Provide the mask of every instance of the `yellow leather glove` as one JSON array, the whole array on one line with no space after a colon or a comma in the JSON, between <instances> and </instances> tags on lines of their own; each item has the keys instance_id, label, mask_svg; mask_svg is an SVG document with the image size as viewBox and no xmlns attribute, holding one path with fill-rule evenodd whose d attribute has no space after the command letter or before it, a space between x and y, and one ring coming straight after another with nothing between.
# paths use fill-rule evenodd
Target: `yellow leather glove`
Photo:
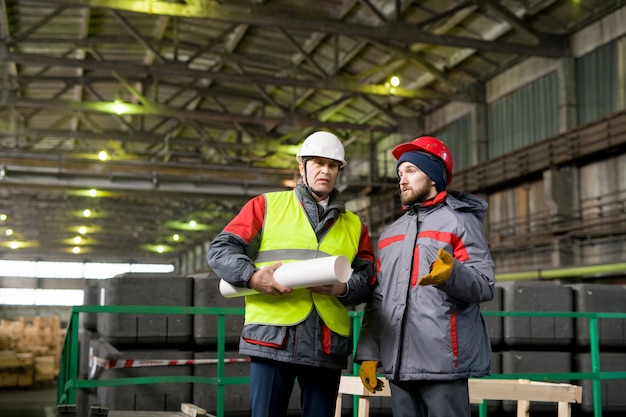
<instances>
[{"instance_id":1,"label":"yellow leather glove","mask_svg":"<svg viewBox=\"0 0 626 417\"><path fill-rule=\"evenodd\" d=\"M422 286L427 285L434 285L441 284L447 280L451 274L454 263L454 258L447 252L441 248L438 251L438 258L431 264L430 272L419 279L418 284Z\"/></svg>"},{"instance_id":2,"label":"yellow leather glove","mask_svg":"<svg viewBox=\"0 0 626 417\"><path fill-rule=\"evenodd\" d=\"M376 372L378 365L378 361L372 361L362 361L360 368L359 375L363 385L366 389L372 393L375 393L375 391L380 391L383 389L384 385L383 381L382 381L376 377L377 372Z\"/></svg>"}]
</instances>

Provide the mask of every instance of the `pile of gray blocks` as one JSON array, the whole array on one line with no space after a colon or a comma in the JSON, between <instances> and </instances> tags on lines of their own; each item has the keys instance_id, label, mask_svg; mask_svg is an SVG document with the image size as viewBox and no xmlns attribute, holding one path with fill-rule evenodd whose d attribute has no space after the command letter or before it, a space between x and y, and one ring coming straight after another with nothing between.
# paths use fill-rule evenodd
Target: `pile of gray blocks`
<instances>
[{"instance_id":1,"label":"pile of gray blocks","mask_svg":"<svg viewBox=\"0 0 626 417\"><path fill-rule=\"evenodd\" d=\"M238 297L227 299L223 297L219 291L219 280L215 278L203 277L194 277L193 305L197 307L230 307L243 308L245 304L243 297ZM217 332L218 320L216 316L212 315L193 315L193 334L194 342L201 346L217 346ZM232 348L237 348L241 331L243 326L243 316L230 315L225 317L225 342L227 347Z\"/></svg>"},{"instance_id":2,"label":"pile of gray blocks","mask_svg":"<svg viewBox=\"0 0 626 417\"><path fill-rule=\"evenodd\" d=\"M126 314L102 313L97 315L97 332L114 345L179 345L191 342L192 332L192 316L183 314L162 315L158 314ZM111 306L136 305L165 306L190 306L193 300L193 279L188 277L168 276L158 276L147 274L123 274L101 281L98 304Z\"/></svg>"},{"instance_id":3,"label":"pile of gray blocks","mask_svg":"<svg viewBox=\"0 0 626 417\"><path fill-rule=\"evenodd\" d=\"M587 372L591 371L589 321L585 318L549 317L511 317L489 316L485 318L494 354L492 373L516 374L521 373L556 373ZM590 312L626 312L626 287L619 285L587 283L575 284L562 284L552 281L513 281L497 283L493 300L482 305L482 311ZM622 319L599 319L600 371L626 371L626 321ZM626 389L626 380L602 380L602 407L604 412L620 415L626 412L626 397L622 394ZM583 403L572 407L574 415L586 416L593 414L593 393L591 380L556 380L552 382L574 383L583 387ZM557 405L550 403L531 403L529 411L556 413ZM516 403L511 401L501 401L498 406L506 413L515 411ZM496 408L489 402L489 410Z\"/></svg>"},{"instance_id":4,"label":"pile of gray blocks","mask_svg":"<svg viewBox=\"0 0 626 417\"><path fill-rule=\"evenodd\" d=\"M105 380L123 378L161 376L217 376L216 364L155 366L130 366L107 369L106 364L112 361L166 361L200 359L217 359L218 326L216 316L199 314L82 313L79 317L79 378ZM84 290L84 305L126 305L188 307L244 307L243 297L225 299L219 292L219 279L208 274L191 277L166 274L141 274L129 273L102 280L88 280ZM77 408L80 415L88 415L89 406L98 405L114 410L179 411L181 403L192 403L214 414L216 405L215 396L216 386L211 384L177 382L169 383L110 386L78 390ZM225 409L233 416L249 414L249 402L248 385L226 385ZM243 316L228 315L226 319L226 358L238 358L238 344L243 322ZM225 376L249 376L249 363L245 362L225 363Z\"/></svg>"},{"instance_id":5,"label":"pile of gray blocks","mask_svg":"<svg viewBox=\"0 0 626 417\"><path fill-rule=\"evenodd\" d=\"M203 314L179 315L84 313L80 317L80 352L79 377L86 379L107 379L139 376L186 375L215 378L217 371L216 363L205 364L113 369L104 369L95 363L95 357L102 360L123 359L149 360L164 359L217 359L217 317ZM589 372L591 368L589 349L589 320L578 318L486 316L485 320L492 345L492 373L550 373ZM122 274L106 280L89 281L85 289L85 305L130 305L220 307L244 307L243 297L225 299L219 292L219 279L209 274L191 277L156 274ZM514 281L496 283L493 301L481 304L482 311L608 312L626 312L626 286L587 283L566 285L551 281ZM193 383L167 384L102 387L91 390L78 390L78 408L88 410L90 405L99 405L115 409L155 411L180 411L180 402L190 402L216 414L216 385ZM600 371L626 371L626 321L621 319L599 319ZM602 408L608 416L626 413L626 380L602 380ZM224 388L224 407L229 417L249 416L249 393L247 384L227 384ZM240 358L238 346L243 316L226 316L226 358ZM583 404L573 406L573 416L587 416L593 414L593 393L591 381L558 381L583 385ZM370 416L391 416L390 400L386 397L375 397L371 399ZM509 401L490 401L487 408L490 415L510 415L515 412L516 403ZM225 376L249 376L249 362L225 363ZM556 405L548 403L531 403L531 414L536 412L557 413ZM296 383L289 405L289 415L299 415L299 389ZM352 402L343 400L345 415L351 414ZM345 372L351 373L351 364Z\"/></svg>"}]
</instances>

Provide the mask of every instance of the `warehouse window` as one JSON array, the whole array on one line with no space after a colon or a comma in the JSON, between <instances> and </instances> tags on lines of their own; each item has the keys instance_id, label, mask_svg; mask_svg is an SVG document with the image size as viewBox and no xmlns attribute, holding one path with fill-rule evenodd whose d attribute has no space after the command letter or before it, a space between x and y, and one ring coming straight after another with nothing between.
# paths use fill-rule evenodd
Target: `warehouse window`
<instances>
[{"instance_id":1,"label":"warehouse window","mask_svg":"<svg viewBox=\"0 0 626 417\"><path fill-rule=\"evenodd\" d=\"M171 264L142 264L120 263L58 262L51 262L39 261L35 262L27 261L6 261L0 260L0 277L58 278L74 278L97 279L110 278L116 275L129 272L134 273L170 273L174 271L174 266Z\"/></svg>"},{"instance_id":2,"label":"warehouse window","mask_svg":"<svg viewBox=\"0 0 626 417\"><path fill-rule=\"evenodd\" d=\"M71 306L83 304L83 290L73 290L41 289L10 288L0 289L0 305L4 305L53 306Z\"/></svg>"},{"instance_id":3,"label":"warehouse window","mask_svg":"<svg viewBox=\"0 0 626 417\"><path fill-rule=\"evenodd\" d=\"M123 273L170 273L174 271L174 264L152 264L65 262L48 262L14 261L0 260L0 278L6 278L3 284L9 284L13 278L61 279L103 279L110 278ZM83 304L83 289L77 289L12 288L0 288L0 305L70 306Z\"/></svg>"}]
</instances>

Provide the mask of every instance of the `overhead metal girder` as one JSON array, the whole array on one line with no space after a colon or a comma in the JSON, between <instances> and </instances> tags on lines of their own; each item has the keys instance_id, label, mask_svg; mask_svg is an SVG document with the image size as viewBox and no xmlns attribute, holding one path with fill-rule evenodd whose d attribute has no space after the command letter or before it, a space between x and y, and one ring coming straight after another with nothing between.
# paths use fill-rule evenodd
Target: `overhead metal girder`
<instances>
[{"instance_id":1,"label":"overhead metal girder","mask_svg":"<svg viewBox=\"0 0 626 417\"><path fill-rule=\"evenodd\" d=\"M425 90L419 90L397 87L391 92L388 86L377 84L364 84L339 78L331 78L323 80L310 80L299 78L278 77L252 73L248 72L244 74L240 73L196 70L187 67L185 63L169 62L157 65L136 65L128 62L110 61L80 60L46 55L18 53L7 51L4 57L7 61L22 65L68 67L96 71L115 71L121 73L148 76L192 77L196 79L200 79L247 84L252 83L271 86L293 87L298 88L328 90L385 96L394 96L407 98L446 99L447 95Z\"/></svg>"},{"instance_id":2,"label":"overhead metal girder","mask_svg":"<svg viewBox=\"0 0 626 417\"><path fill-rule=\"evenodd\" d=\"M147 106L128 103L123 103L125 115L151 115L169 117L186 120L240 123L256 125L263 125L268 123L283 124L289 124L295 127L314 127L330 129L346 129L360 131L374 131L392 133L397 131L396 126L386 126L341 122L323 121L317 120L301 115L287 115L283 117L278 117L225 113L203 110L190 110L172 108L156 103L152 103ZM75 102L56 100L40 100L15 97L11 97L1 104L34 109L52 109L66 111L99 112L103 113L116 114L116 110L112 106L113 102Z\"/></svg>"},{"instance_id":3,"label":"overhead metal girder","mask_svg":"<svg viewBox=\"0 0 626 417\"><path fill-rule=\"evenodd\" d=\"M254 5L249 3L239 4L230 1L226 2L189 0L182 4L176 4L153 0L49 0L49 2L58 4L122 10L148 14L202 18L261 26L268 26L328 33L387 41L392 40L410 43L422 43L463 48L468 48L501 53L535 56L554 57L569 56L569 46L566 38L558 35L544 34L533 44L525 44L485 40L455 36L433 34L419 28L416 24L397 21L379 23L375 27L329 19L320 19L287 15L281 9L273 8L271 4Z\"/></svg>"},{"instance_id":4,"label":"overhead metal girder","mask_svg":"<svg viewBox=\"0 0 626 417\"><path fill-rule=\"evenodd\" d=\"M105 162L67 157L67 158L34 154L5 153L4 152L1 159L4 176L1 181L5 182L16 181L24 184L26 176L32 179L47 175L47 181L65 183L71 179L76 183L88 184L92 181L105 181L112 185L117 179L136 180L149 183L155 179L160 182L199 184L219 184L231 187L239 184L254 185L264 189L278 186L282 187L293 186L296 171L287 169L248 167L242 167L223 165L194 164L194 165L151 163L136 161L109 161ZM236 192L228 192L229 195L236 195ZM36 183L44 181L40 179Z\"/></svg>"}]
</instances>

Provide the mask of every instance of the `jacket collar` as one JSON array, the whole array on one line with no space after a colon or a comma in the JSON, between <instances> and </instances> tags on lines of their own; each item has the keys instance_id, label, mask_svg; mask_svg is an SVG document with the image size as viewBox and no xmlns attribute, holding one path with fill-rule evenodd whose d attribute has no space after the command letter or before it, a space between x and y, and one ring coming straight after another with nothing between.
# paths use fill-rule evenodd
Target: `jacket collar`
<instances>
[{"instance_id":1,"label":"jacket collar","mask_svg":"<svg viewBox=\"0 0 626 417\"><path fill-rule=\"evenodd\" d=\"M329 202L326 211L334 208L341 212L345 212L345 203L339 191L335 188L329 195ZM300 181L296 185L295 191L301 202L305 204L317 204L316 200L313 197L309 192L306 186Z\"/></svg>"}]
</instances>

